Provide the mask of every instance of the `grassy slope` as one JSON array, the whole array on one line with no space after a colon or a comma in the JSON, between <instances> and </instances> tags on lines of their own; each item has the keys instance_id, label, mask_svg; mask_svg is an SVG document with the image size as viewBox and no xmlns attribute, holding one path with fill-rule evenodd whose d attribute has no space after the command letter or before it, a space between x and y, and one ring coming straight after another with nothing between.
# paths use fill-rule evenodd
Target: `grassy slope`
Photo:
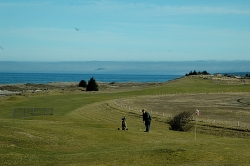
<instances>
[{"instance_id":1,"label":"grassy slope","mask_svg":"<svg viewBox=\"0 0 250 166\"><path fill-rule=\"evenodd\" d=\"M214 136L197 134L197 140L194 139L194 133L190 132L186 133L170 131L165 123L156 121L152 121L152 128L150 133L144 133L144 127L141 119L140 112L134 112L115 107L112 100L121 97L130 97L138 95L151 95L161 93L186 92L217 91L249 91L249 85L213 85L210 80L202 80L195 78L189 78L187 79L181 79L164 85L137 91L113 93L93 93L71 94L59 94L24 97L17 96L6 99L1 99L0 126L0 162L4 165L245 165L249 164L249 139L244 139ZM11 118L11 109L14 107L53 107L55 110L55 116L42 116L27 118ZM121 126L121 117L127 116L128 131L118 131L117 128Z\"/></svg>"}]
</instances>

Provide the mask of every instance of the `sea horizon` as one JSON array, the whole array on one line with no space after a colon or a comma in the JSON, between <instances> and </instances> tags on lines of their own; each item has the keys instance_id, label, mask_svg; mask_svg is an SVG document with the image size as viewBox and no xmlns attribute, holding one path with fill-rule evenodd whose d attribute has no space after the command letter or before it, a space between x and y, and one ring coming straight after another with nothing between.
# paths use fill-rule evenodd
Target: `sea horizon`
<instances>
[{"instance_id":1,"label":"sea horizon","mask_svg":"<svg viewBox=\"0 0 250 166\"><path fill-rule=\"evenodd\" d=\"M93 77L97 82L101 82L108 83L115 82L119 83L126 82L137 82L141 83L152 82L167 82L167 81L182 77L184 75L175 75L171 74L167 75L157 74L93 74L65 73L30 73L4 72L0 72L0 84L28 84L26 83L43 84L57 82L79 82L82 80L88 81L89 79Z\"/></svg>"},{"instance_id":2,"label":"sea horizon","mask_svg":"<svg viewBox=\"0 0 250 166\"><path fill-rule=\"evenodd\" d=\"M46 62L33 62L21 61L23 62L15 61L0 61L0 72L5 73L66 73L73 74L71 73L84 74L127 74L150 75L185 75L185 74L195 70L198 71L206 71L209 73L225 73L246 72L250 72L250 61L217 61L210 60L206 61L170 61L150 62L144 61L80 61Z\"/></svg>"}]
</instances>

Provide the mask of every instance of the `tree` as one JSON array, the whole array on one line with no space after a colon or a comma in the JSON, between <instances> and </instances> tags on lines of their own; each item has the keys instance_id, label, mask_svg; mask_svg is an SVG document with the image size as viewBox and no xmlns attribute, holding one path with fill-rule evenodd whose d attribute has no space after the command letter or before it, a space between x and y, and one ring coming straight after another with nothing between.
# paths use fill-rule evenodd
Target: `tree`
<instances>
[{"instance_id":1,"label":"tree","mask_svg":"<svg viewBox=\"0 0 250 166\"><path fill-rule=\"evenodd\" d=\"M84 80L82 80L80 81L78 86L81 87L86 87L87 86L87 82Z\"/></svg>"},{"instance_id":2,"label":"tree","mask_svg":"<svg viewBox=\"0 0 250 166\"><path fill-rule=\"evenodd\" d=\"M91 78L90 79L88 82L86 89L88 91L98 91L98 85L93 77Z\"/></svg>"},{"instance_id":3,"label":"tree","mask_svg":"<svg viewBox=\"0 0 250 166\"><path fill-rule=\"evenodd\" d=\"M186 76L199 75L208 75L211 74L206 71L206 70L202 72L198 71L197 73L194 69L194 71L190 71L189 74L184 75Z\"/></svg>"},{"instance_id":4,"label":"tree","mask_svg":"<svg viewBox=\"0 0 250 166\"><path fill-rule=\"evenodd\" d=\"M210 75L210 72L209 74L206 70L201 73L204 75Z\"/></svg>"},{"instance_id":5,"label":"tree","mask_svg":"<svg viewBox=\"0 0 250 166\"><path fill-rule=\"evenodd\" d=\"M197 73L194 69L193 75L197 75Z\"/></svg>"},{"instance_id":6,"label":"tree","mask_svg":"<svg viewBox=\"0 0 250 166\"><path fill-rule=\"evenodd\" d=\"M193 127L193 123L191 123L191 118L192 112L190 112L184 111L176 115L171 119L166 123L168 123L170 127L169 128L170 130L181 131L188 131Z\"/></svg>"}]
</instances>

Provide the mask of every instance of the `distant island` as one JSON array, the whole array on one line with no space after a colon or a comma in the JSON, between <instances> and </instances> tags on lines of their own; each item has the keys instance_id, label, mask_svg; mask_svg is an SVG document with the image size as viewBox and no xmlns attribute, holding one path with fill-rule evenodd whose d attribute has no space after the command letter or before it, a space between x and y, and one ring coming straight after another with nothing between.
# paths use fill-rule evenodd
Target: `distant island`
<instances>
[{"instance_id":1,"label":"distant island","mask_svg":"<svg viewBox=\"0 0 250 166\"><path fill-rule=\"evenodd\" d=\"M243 75L250 73L250 61L165 61L157 62L135 61L79 61L45 62L29 62L7 61L0 61L0 72L25 73L70 73L93 74L134 74L169 75L185 75L187 71L192 71L195 69L198 71L208 71L212 74L217 73L237 73Z\"/></svg>"}]
</instances>

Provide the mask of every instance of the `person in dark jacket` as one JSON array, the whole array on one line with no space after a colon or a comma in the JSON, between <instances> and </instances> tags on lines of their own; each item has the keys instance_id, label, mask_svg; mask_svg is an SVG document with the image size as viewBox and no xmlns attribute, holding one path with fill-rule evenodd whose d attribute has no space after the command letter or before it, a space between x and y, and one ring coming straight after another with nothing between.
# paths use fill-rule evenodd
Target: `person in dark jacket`
<instances>
[{"instance_id":1,"label":"person in dark jacket","mask_svg":"<svg viewBox=\"0 0 250 166\"><path fill-rule=\"evenodd\" d=\"M143 115L142 113L143 117L143 121L146 127L146 131L144 132L149 132L150 128L151 121L151 117L150 114L143 109L142 111Z\"/></svg>"}]
</instances>

